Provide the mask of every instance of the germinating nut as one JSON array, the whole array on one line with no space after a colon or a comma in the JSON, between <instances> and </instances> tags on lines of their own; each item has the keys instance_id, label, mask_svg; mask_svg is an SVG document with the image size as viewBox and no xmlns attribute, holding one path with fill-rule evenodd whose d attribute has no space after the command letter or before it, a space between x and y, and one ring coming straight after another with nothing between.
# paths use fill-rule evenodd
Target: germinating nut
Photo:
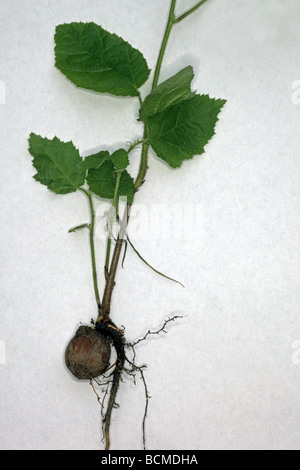
<instances>
[{"instance_id":1,"label":"germinating nut","mask_svg":"<svg viewBox=\"0 0 300 470\"><path fill-rule=\"evenodd\" d=\"M103 374L108 365L110 356L111 348L109 343L105 336L88 326L80 326L66 348L65 357L65 362L68 368L77 379L89 379L97 377Z\"/></svg>"}]
</instances>

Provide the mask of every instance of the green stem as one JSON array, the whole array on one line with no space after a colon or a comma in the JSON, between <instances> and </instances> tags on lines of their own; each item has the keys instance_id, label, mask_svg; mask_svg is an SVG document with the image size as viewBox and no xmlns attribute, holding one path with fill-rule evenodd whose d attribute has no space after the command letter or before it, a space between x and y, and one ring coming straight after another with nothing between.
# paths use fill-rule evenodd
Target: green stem
<instances>
[{"instance_id":1,"label":"green stem","mask_svg":"<svg viewBox=\"0 0 300 470\"><path fill-rule=\"evenodd\" d=\"M104 272L105 278L106 280L109 274L109 268L110 258L111 246L112 240L110 235L109 233L107 240L106 256L105 263L105 270Z\"/></svg>"},{"instance_id":2,"label":"green stem","mask_svg":"<svg viewBox=\"0 0 300 470\"><path fill-rule=\"evenodd\" d=\"M176 4L176 0L172 0L167 24L162 43L157 62L152 86L152 90L157 86L161 68L162 63L166 48L171 31L173 26L175 22L175 12L174 14Z\"/></svg>"},{"instance_id":3,"label":"green stem","mask_svg":"<svg viewBox=\"0 0 300 470\"><path fill-rule=\"evenodd\" d=\"M112 206L113 206L114 212L113 216L116 220L118 213L118 194L120 182L122 174L122 171L118 171L117 174L116 184L114 194ZM112 238L110 222L109 224L108 231L109 229L107 244L106 256L105 265L105 279L109 275L109 271L110 257ZM110 215L107 216L110 217Z\"/></svg>"},{"instance_id":4,"label":"green stem","mask_svg":"<svg viewBox=\"0 0 300 470\"><path fill-rule=\"evenodd\" d=\"M136 191L140 188L144 181L146 173L148 169L148 149L149 151L148 134L147 127L148 126L144 125L144 131L143 140L144 142L142 147L141 158L140 166L138 175L135 182L135 189Z\"/></svg>"},{"instance_id":5,"label":"green stem","mask_svg":"<svg viewBox=\"0 0 300 470\"><path fill-rule=\"evenodd\" d=\"M180 16L177 18L176 18L174 22L177 23L178 23L183 20L188 16L194 12L201 6L209 0L202 0L196 5L185 13Z\"/></svg>"},{"instance_id":6,"label":"green stem","mask_svg":"<svg viewBox=\"0 0 300 470\"><path fill-rule=\"evenodd\" d=\"M102 301L102 306L99 311L99 315L97 321L99 323L105 322L109 319L111 300L113 291L115 284L115 279L117 271L119 260L121 254L125 233L129 218L129 215L131 204L128 203L124 214L117 240L116 241L111 263L109 273L107 277Z\"/></svg>"},{"instance_id":7,"label":"green stem","mask_svg":"<svg viewBox=\"0 0 300 470\"><path fill-rule=\"evenodd\" d=\"M120 182L122 174L122 171L118 171L117 174L116 184L115 189L113 201L113 206L115 210L115 217L117 217L118 209L118 195Z\"/></svg>"},{"instance_id":8,"label":"green stem","mask_svg":"<svg viewBox=\"0 0 300 470\"><path fill-rule=\"evenodd\" d=\"M96 262L95 255L94 237L95 219L95 214L92 197L91 193L82 188L80 188L81 191L85 193L88 198L89 202L91 216L90 233L90 246L91 254L92 268L93 280L95 296L98 308L99 311L101 307L100 295L99 294L97 276Z\"/></svg>"}]
</instances>

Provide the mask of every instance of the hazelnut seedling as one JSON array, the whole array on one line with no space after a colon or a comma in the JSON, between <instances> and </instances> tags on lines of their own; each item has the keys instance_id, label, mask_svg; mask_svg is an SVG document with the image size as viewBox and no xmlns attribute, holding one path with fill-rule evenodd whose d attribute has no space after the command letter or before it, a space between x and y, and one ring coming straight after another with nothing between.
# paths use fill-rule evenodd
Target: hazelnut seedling
<instances>
[{"instance_id":1,"label":"hazelnut seedling","mask_svg":"<svg viewBox=\"0 0 300 470\"><path fill-rule=\"evenodd\" d=\"M37 172L33 178L58 195L79 192L87 198L90 211L90 223L75 227L70 232L88 229L91 255L93 282L97 312L96 320L79 328L67 347L65 357L67 367L77 379L90 381L95 391L92 381L101 379L108 369L111 352L115 354L115 363L109 369L106 392L107 404L102 403L103 431L106 449L110 449L110 424L118 390L123 372L132 376L139 373L145 385L146 403L143 425L143 440L145 449L145 421L149 398L143 368L135 365L135 345L150 334L163 331L168 322L178 317L169 318L158 332L149 331L142 339L132 343L126 343L123 329L112 323L111 304L116 275L122 253L128 243L144 262L145 261L128 238L127 229L135 193L140 190L147 173L149 148L173 169L179 168L184 161L203 153L205 146L214 134L219 112L225 103L223 99L214 99L204 94L199 94L191 89L194 72L192 66L187 66L163 82L159 83L160 72L170 34L177 24L198 10L207 0L200 1L192 8L179 16L175 15L176 0L171 0L170 9L166 27L154 72L151 92L143 99L139 90L149 78L150 70L143 54L118 36L110 33L95 23L70 23L57 26L55 36L55 65L69 80L79 87L102 93L131 97L136 100L139 111L138 121L143 124L143 135L131 144L118 148L112 153L105 149L83 158L72 142L63 142L57 137L51 139L32 133L29 139L29 151L33 157L33 165ZM99 292L94 242L95 222L94 198L110 200L112 209L108 216L108 228L117 223L119 229L116 237L108 230L104 271L105 284L102 296ZM141 145L140 167L135 178L128 173L131 151ZM125 212L120 214L120 197L127 200ZM134 358L130 361L125 352L128 347L134 352ZM146 262L155 271L167 278L173 280L152 267Z\"/></svg>"}]
</instances>

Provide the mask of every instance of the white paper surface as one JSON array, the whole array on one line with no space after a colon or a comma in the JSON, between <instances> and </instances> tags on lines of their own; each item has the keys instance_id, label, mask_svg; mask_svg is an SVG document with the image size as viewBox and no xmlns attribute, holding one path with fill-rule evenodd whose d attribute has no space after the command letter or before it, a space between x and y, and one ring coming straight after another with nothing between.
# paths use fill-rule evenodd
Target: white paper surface
<instances>
[{"instance_id":1,"label":"white paper surface","mask_svg":"<svg viewBox=\"0 0 300 470\"><path fill-rule=\"evenodd\" d=\"M300 421L299 224L300 169L299 148L300 90L299 48L300 40L300 2L296 0L211 0L196 13L175 27L172 33L161 72L162 81L189 64L194 67L193 89L228 101L221 114L214 138L207 146L205 154L183 164L182 170L171 170L151 152L146 182L136 196L136 212L132 221L138 233L137 217L153 229L152 235L140 235L135 244L145 258L158 269L184 283L185 289L151 272L129 248L123 269L119 269L112 307L112 320L126 327L126 338L132 342L150 329L158 329L170 315L188 315L169 326L167 335L154 336L137 349L137 363L148 365L146 377L150 398L146 428L148 449L299 449ZM78 325L96 317L87 232L67 233L70 228L89 221L88 205L82 194L56 196L34 181L27 141L30 132L74 142L83 155L100 148L112 150L142 136L142 125L136 122L139 102L131 98L118 98L77 89L54 67L53 36L57 24L75 21L93 21L114 32L141 50L153 71L168 15L169 1L153 0L63 0L0 0L0 60L1 222L0 449L99 449L101 445L100 408L89 384L74 381L64 366L64 348ZM144 411L144 391L140 379L135 387L127 377L118 394L119 409L114 411L111 432L112 449L142 449L141 425ZM97 200L97 258L101 291L105 243L101 235L102 202ZM178 15L195 4L194 0L177 0ZM139 155L135 151L131 170L133 175L137 172ZM143 97L149 92L151 80L142 89Z\"/></svg>"}]
</instances>

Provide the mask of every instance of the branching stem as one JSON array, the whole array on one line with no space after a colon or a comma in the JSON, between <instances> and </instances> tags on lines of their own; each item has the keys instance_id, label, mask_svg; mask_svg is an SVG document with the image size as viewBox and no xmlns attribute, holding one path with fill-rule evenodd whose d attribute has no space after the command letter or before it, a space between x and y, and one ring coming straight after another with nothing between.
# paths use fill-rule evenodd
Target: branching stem
<instances>
[{"instance_id":1,"label":"branching stem","mask_svg":"<svg viewBox=\"0 0 300 470\"><path fill-rule=\"evenodd\" d=\"M115 279L117 271L128 223L131 204L127 204L127 207L116 242L109 271L106 276L106 283L101 307L99 309L99 314L96 325L100 328L105 326L111 324L110 315L110 310L112 295L115 284ZM114 406L125 359L124 348L124 340L117 336L113 342L118 355L118 361L114 372L112 388L111 387L108 407L104 419L106 449L108 450L110 446L110 432L111 414ZM158 58L153 79L152 90L157 87L162 63L172 28L175 24L181 21L199 8L199 7L208 0L204 0L178 18L175 17L175 12L176 0L171 0L171 3L168 20ZM135 190L138 191L144 181L148 166L148 153L149 147L147 126L145 124L144 129L143 140L138 142L143 142L140 167L135 183ZM148 403L147 402L143 423L143 434L145 438L144 429ZM154 332L148 331L145 338ZM159 331L164 331L164 327L169 319ZM139 95L139 103L142 104L141 96ZM146 390L146 397L148 401L148 393ZM138 341L131 346L137 345ZM143 374L141 379L145 380Z\"/></svg>"}]
</instances>

